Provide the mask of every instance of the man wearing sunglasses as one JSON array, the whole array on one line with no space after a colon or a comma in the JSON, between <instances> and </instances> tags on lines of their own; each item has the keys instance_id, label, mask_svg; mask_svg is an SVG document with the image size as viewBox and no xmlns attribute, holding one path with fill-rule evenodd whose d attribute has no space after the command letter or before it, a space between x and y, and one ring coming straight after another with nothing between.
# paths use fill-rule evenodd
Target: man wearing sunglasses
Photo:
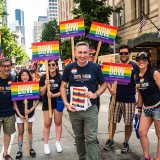
<instances>
[{"instance_id":1,"label":"man wearing sunglasses","mask_svg":"<svg viewBox=\"0 0 160 160\"><path fill-rule=\"evenodd\" d=\"M14 77L10 74L11 72L12 63L10 59L6 58L2 58L1 60L0 58L0 71L1 69L0 76L0 130L3 124L4 140L4 147L3 158L6 160L10 160L12 159L10 155L8 153L8 148L10 143L11 137L11 133L12 135L15 131L15 112L13 106L13 104L11 100L11 83L14 81L16 81L16 77Z\"/></svg>"},{"instance_id":2,"label":"man wearing sunglasses","mask_svg":"<svg viewBox=\"0 0 160 160\"><path fill-rule=\"evenodd\" d=\"M96 52L94 48L90 48L89 51L89 56L88 60L92 62L94 61L95 56Z\"/></svg>"},{"instance_id":3,"label":"man wearing sunglasses","mask_svg":"<svg viewBox=\"0 0 160 160\"><path fill-rule=\"evenodd\" d=\"M99 96L105 91L106 87L105 79L104 78L101 70L98 64L88 61L89 55L89 47L88 43L84 42L80 42L76 44L75 56L77 60L77 61L67 65L64 71L60 90L63 101L66 107L69 112L69 115L73 130L75 135L76 147L78 155L80 160L86 160L86 157L90 160L98 160L98 150L96 138L97 137L98 123L98 110L96 104L96 100L98 96ZM88 88L88 92L86 92L86 97L90 99L92 106L90 107L85 111L77 111L75 106L71 105L67 99L66 90L68 84L69 88L72 86L77 87L82 87L86 86ZM84 141L86 137L86 147L85 146L85 142ZM87 146L87 151L87 157L86 154L86 148Z\"/></svg>"},{"instance_id":4,"label":"man wearing sunglasses","mask_svg":"<svg viewBox=\"0 0 160 160\"><path fill-rule=\"evenodd\" d=\"M126 45L122 45L119 49L119 59L121 64L131 64L132 66L131 82L127 85L123 85L119 84L117 86L117 90L115 91L111 88L110 84L107 84L107 86L111 94L111 95L116 94L116 99L115 106L109 106L109 109L111 109L111 107L114 107L113 112L113 121L113 125L111 139L108 139L104 148L104 150L110 150L114 145L114 140L113 140L116 128L116 123L119 123L121 120L122 114L124 118L125 128L125 135L123 145L121 151L121 153L125 153L130 151L128 142L132 132L132 126L133 118L135 110L135 103L136 101L135 96L136 92L135 87L134 74L139 71L137 64L131 61L130 60L130 50L128 46Z\"/></svg>"}]
</instances>

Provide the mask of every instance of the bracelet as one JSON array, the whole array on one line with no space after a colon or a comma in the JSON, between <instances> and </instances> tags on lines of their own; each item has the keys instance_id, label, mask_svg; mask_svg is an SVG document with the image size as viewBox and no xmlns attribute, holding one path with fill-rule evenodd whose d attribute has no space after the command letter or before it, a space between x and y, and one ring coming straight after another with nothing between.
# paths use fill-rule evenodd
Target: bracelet
<instances>
[{"instance_id":1,"label":"bracelet","mask_svg":"<svg viewBox=\"0 0 160 160\"><path fill-rule=\"evenodd\" d=\"M98 98L99 96L97 92L96 91L95 93L97 96Z\"/></svg>"}]
</instances>

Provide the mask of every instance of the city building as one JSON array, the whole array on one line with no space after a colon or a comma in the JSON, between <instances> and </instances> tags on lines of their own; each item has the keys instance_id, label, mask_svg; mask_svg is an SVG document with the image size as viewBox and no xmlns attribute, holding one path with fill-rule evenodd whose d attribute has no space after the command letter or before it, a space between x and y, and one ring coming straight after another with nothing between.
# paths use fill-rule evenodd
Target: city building
<instances>
[{"instance_id":1,"label":"city building","mask_svg":"<svg viewBox=\"0 0 160 160\"><path fill-rule=\"evenodd\" d=\"M22 47L24 51L26 50L25 41L25 32L24 17L24 11L23 11L20 9L16 9L15 12L15 22L12 22L16 25L11 27L13 28L12 31L17 33L18 37L17 43Z\"/></svg>"},{"instance_id":2,"label":"city building","mask_svg":"<svg viewBox=\"0 0 160 160\"><path fill-rule=\"evenodd\" d=\"M62 21L70 20L74 18L73 17L72 11L75 6L76 6L73 1L74 0L59 0L59 19L60 23Z\"/></svg>"},{"instance_id":3,"label":"city building","mask_svg":"<svg viewBox=\"0 0 160 160\"><path fill-rule=\"evenodd\" d=\"M47 16L39 16L38 19L38 21L34 21L34 25L33 36L33 42L39 42L40 40L41 34L43 30L44 26L44 25L47 21L47 19L48 21Z\"/></svg>"},{"instance_id":4,"label":"city building","mask_svg":"<svg viewBox=\"0 0 160 160\"><path fill-rule=\"evenodd\" d=\"M117 6L121 6L124 8L123 9L120 14L113 14L111 22L113 23L110 25L118 26L118 32L117 34L120 38L120 44L128 44L133 52L138 52L143 50L147 50L151 52L151 65L156 67L160 67L160 53L159 55L160 49L160 31L159 33L160 27L159 29L160 23L160 1L158 0L108 0L108 4L117 7ZM144 27L140 28L140 23L142 27L143 26Z\"/></svg>"},{"instance_id":5,"label":"city building","mask_svg":"<svg viewBox=\"0 0 160 160\"><path fill-rule=\"evenodd\" d=\"M59 10L58 12L59 9L58 4L58 0L48 0L48 7L47 14L48 20L51 20L56 19L59 24L59 14L58 16Z\"/></svg>"}]
</instances>

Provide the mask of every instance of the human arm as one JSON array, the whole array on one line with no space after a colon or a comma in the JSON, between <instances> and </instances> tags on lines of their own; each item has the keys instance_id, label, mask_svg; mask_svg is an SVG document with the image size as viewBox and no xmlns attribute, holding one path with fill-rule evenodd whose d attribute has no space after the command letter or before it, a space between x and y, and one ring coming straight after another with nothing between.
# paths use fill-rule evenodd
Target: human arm
<instances>
[{"instance_id":1,"label":"human arm","mask_svg":"<svg viewBox=\"0 0 160 160\"><path fill-rule=\"evenodd\" d=\"M100 86L97 91L93 93L93 92L90 91L86 93L86 96L91 99L95 99L96 98L102 94L103 94L106 89L106 82L102 83L104 84L100 84Z\"/></svg>"},{"instance_id":2,"label":"human arm","mask_svg":"<svg viewBox=\"0 0 160 160\"><path fill-rule=\"evenodd\" d=\"M16 101L13 102L14 108L20 119L21 118L24 122L25 118L23 115L22 116L18 108L17 103Z\"/></svg>"},{"instance_id":3,"label":"human arm","mask_svg":"<svg viewBox=\"0 0 160 160\"><path fill-rule=\"evenodd\" d=\"M33 105L29 110L25 110L25 113L26 115L31 113L37 106L39 104L39 100L35 100L35 103L34 101Z\"/></svg>"},{"instance_id":4,"label":"human arm","mask_svg":"<svg viewBox=\"0 0 160 160\"><path fill-rule=\"evenodd\" d=\"M60 92L63 102L65 106L69 111L74 112L76 111L76 108L69 103L68 104L66 90L67 86L67 82L62 81L61 83Z\"/></svg>"},{"instance_id":5,"label":"human arm","mask_svg":"<svg viewBox=\"0 0 160 160\"><path fill-rule=\"evenodd\" d=\"M137 103L138 115L139 120L140 119L142 111L143 102L141 94L137 89L138 97Z\"/></svg>"},{"instance_id":6,"label":"human arm","mask_svg":"<svg viewBox=\"0 0 160 160\"><path fill-rule=\"evenodd\" d=\"M47 85L51 83L50 82L48 79L45 79L44 83L42 78L40 81L40 95L42 96L46 93L47 89Z\"/></svg>"},{"instance_id":7,"label":"human arm","mask_svg":"<svg viewBox=\"0 0 160 160\"><path fill-rule=\"evenodd\" d=\"M111 84L107 83L106 84L106 85L111 95L115 95L116 93L116 91L112 89L112 88Z\"/></svg>"},{"instance_id":8,"label":"human arm","mask_svg":"<svg viewBox=\"0 0 160 160\"><path fill-rule=\"evenodd\" d=\"M160 91L160 73L158 71L154 71L153 77L154 77L155 82L159 89Z\"/></svg>"}]
</instances>

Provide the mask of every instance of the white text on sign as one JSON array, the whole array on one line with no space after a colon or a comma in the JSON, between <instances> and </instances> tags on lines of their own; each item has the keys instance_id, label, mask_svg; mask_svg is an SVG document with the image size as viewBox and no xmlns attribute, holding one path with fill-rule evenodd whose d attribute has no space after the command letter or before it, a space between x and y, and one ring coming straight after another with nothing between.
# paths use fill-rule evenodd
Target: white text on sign
<instances>
[{"instance_id":1,"label":"white text on sign","mask_svg":"<svg viewBox=\"0 0 160 160\"><path fill-rule=\"evenodd\" d=\"M78 29L78 23L67 23L69 24L65 24L65 28L66 32L73 31L77 31Z\"/></svg>"},{"instance_id":2,"label":"white text on sign","mask_svg":"<svg viewBox=\"0 0 160 160\"><path fill-rule=\"evenodd\" d=\"M125 68L119 67L110 66L110 69L109 74L112 75L124 76L124 74Z\"/></svg>"},{"instance_id":3,"label":"white text on sign","mask_svg":"<svg viewBox=\"0 0 160 160\"><path fill-rule=\"evenodd\" d=\"M21 94L32 93L32 85L21 85L23 86L18 86L18 94Z\"/></svg>"},{"instance_id":4,"label":"white text on sign","mask_svg":"<svg viewBox=\"0 0 160 160\"><path fill-rule=\"evenodd\" d=\"M96 30L96 34L106 37L108 37L110 33L110 29L106 29L108 28L98 26Z\"/></svg>"},{"instance_id":5,"label":"white text on sign","mask_svg":"<svg viewBox=\"0 0 160 160\"><path fill-rule=\"evenodd\" d=\"M38 54L41 54L52 53L52 45L41 45L43 46L38 46Z\"/></svg>"}]
</instances>

